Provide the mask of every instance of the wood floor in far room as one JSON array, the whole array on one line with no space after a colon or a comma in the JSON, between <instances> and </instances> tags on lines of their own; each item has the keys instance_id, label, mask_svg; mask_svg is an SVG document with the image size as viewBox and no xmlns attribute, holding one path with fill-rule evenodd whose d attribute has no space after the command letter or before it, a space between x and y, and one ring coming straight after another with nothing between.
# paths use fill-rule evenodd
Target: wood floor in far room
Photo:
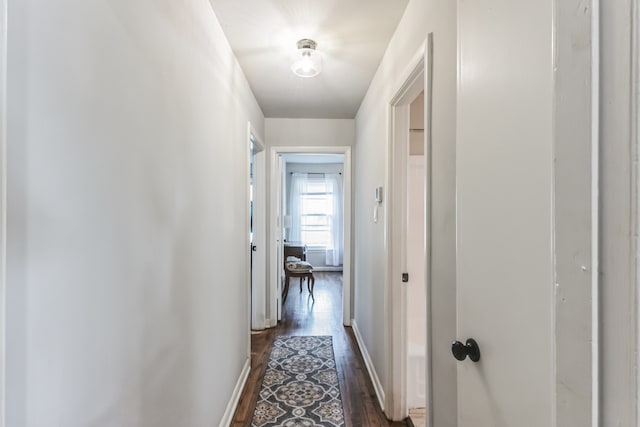
<instances>
[{"instance_id":1,"label":"wood floor in far room","mask_svg":"<svg viewBox=\"0 0 640 427\"><path fill-rule=\"evenodd\" d=\"M386 419L378 404L375 392L357 345L351 328L345 328L342 324L342 273L330 272L316 272L315 302L311 300L305 286L300 294L297 279L292 280L288 297L283 310L282 320L277 327L252 334L252 348L251 373L235 414L231 426L236 427L249 427L269 354L275 336L284 335L333 335L333 343L345 415L346 427L406 426L405 422L391 422Z\"/></svg>"}]
</instances>

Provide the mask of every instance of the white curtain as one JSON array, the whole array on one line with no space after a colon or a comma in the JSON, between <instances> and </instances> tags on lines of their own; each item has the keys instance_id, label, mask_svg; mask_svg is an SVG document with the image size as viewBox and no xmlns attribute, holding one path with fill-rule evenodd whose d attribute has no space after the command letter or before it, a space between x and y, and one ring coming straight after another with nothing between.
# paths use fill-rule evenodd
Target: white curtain
<instances>
[{"instance_id":1,"label":"white curtain","mask_svg":"<svg viewBox=\"0 0 640 427\"><path fill-rule=\"evenodd\" d=\"M340 266L343 262L343 187L342 176L339 174L325 174L325 179L327 183L327 192L331 193L333 197L333 211L330 218L331 224L331 240L330 244L326 249L326 265L335 266Z\"/></svg>"},{"instance_id":2,"label":"white curtain","mask_svg":"<svg viewBox=\"0 0 640 427\"><path fill-rule=\"evenodd\" d=\"M301 195L304 191L307 178L307 173L293 173L291 176L289 214L291 218L291 226L288 235L288 240L291 242L301 242Z\"/></svg>"}]
</instances>

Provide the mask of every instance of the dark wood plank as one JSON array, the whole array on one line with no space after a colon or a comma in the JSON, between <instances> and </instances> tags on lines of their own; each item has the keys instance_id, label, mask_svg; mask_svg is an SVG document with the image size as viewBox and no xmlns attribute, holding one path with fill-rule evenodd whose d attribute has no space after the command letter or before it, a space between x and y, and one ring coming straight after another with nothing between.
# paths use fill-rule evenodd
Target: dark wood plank
<instances>
[{"instance_id":1,"label":"dark wood plank","mask_svg":"<svg viewBox=\"0 0 640 427\"><path fill-rule=\"evenodd\" d=\"M387 420L378 403L374 390L351 328L345 328L342 324L342 273L328 272L315 272L316 281L314 293L315 301L310 298L305 286L301 294L297 286L291 289L284 307L282 320L276 328L258 332L252 334L252 357L250 374L231 425L235 427L247 427L251 425L251 420L257 399L271 346L275 337L281 335L332 335L337 369L340 378L341 390L346 422L346 427L406 426L405 422L392 422Z\"/></svg>"}]
</instances>

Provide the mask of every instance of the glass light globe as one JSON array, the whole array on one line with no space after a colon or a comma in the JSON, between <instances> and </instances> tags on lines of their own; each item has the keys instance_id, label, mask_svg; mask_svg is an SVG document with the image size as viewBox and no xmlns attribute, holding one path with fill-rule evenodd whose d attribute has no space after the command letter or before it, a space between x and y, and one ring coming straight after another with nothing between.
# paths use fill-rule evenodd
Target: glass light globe
<instances>
[{"instance_id":1,"label":"glass light globe","mask_svg":"<svg viewBox=\"0 0 640 427\"><path fill-rule=\"evenodd\" d=\"M308 78L316 76L322 71L322 58L319 52L316 51L316 44L313 40L303 39L298 42L297 58L291 67L293 73L301 77Z\"/></svg>"}]
</instances>

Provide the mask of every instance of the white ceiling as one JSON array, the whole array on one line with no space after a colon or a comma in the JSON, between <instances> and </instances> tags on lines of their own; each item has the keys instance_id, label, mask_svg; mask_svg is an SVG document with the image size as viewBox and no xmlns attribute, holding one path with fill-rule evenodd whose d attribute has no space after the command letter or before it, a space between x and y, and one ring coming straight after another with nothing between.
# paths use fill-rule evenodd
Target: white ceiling
<instances>
[{"instance_id":1,"label":"white ceiling","mask_svg":"<svg viewBox=\"0 0 640 427\"><path fill-rule=\"evenodd\" d=\"M211 0L213 7L234 52L266 117L274 118L354 118L358 108L409 0ZM317 50L323 54L323 73L313 78L302 78L293 74L290 69L296 50L296 42L303 38L311 38L318 43Z\"/></svg>"}]
</instances>

